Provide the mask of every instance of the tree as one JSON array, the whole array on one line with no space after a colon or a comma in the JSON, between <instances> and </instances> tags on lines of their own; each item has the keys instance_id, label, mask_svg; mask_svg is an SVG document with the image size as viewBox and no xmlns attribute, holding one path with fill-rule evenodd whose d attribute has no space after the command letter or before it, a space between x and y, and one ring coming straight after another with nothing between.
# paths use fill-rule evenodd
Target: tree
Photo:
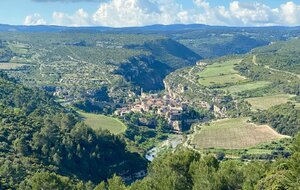
<instances>
[{"instance_id":1,"label":"tree","mask_svg":"<svg viewBox=\"0 0 300 190\"><path fill-rule=\"evenodd\" d=\"M22 138L18 138L14 141L13 145L14 143L14 147L15 151L22 155L25 155L29 153L29 147L25 139L26 138L20 137Z\"/></svg>"},{"instance_id":2,"label":"tree","mask_svg":"<svg viewBox=\"0 0 300 190\"><path fill-rule=\"evenodd\" d=\"M71 182L71 181L68 177L64 177L56 174L55 173L43 172L38 172L36 173L24 183L21 185L20 189L31 190L64 190L69 189L67 190L72 190L75 188L74 187Z\"/></svg>"},{"instance_id":3,"label":"tree","mask_svg":"<svg viewBox=\"0 0 300 190\"><path fill-rule=\"evenodd\" d=\"M102 181L102 182L95 187L94 190L107 190L106 183Z\"/></svg>"},{"instance_id":4,"label":"tree","mask_svg":"<svg viewBox=\"0 0 300 190\"><path fill-rule=\"evenodd\" d=\"M216 179L216 173L219 167L219 163L217 159L213 156L209 155L211 156L207 156L196 162L193 162L190 167L190 172L192 176L193 182L193 190L203 189L212 190L217 189L218 184L216 184L217 180Z\"/></svg>"},{"instance_id":5,"label":"tree","mask_svg":"<svg viewBox=\"0 0 300 190\"><path fill-rule=\"evenodd\" d=\"M217 179L219 179L220 189L228 190L237 189L241 189L244 181L244 177L242 169L242 164L240 161L230 160L229 161L223 162L222 162L218 171L218 175Z\"/></svg>"},{"instance_id":6,"label":"tree","mask_svg":"<svg viewBox=\"0 0 300 190\"><path fill-rule=\"evenodd\" d=\"M110 179L108 181L108 190L126 190L126 186L125 186L124 182L123 182L121 177L115 175Z\"/></svg>"},{"instance_id":7,"label":"tree","mask_svg":"<svg viewBox=\"0 0 300 190\"><path fill-rule=\"evenodd\" d=\"M258 161L254 161L256 162L251 162L243 166L243 174L245 178L243 185L243 190L253 190L255 186L258 182L260 180L264 177L265 177L265 174L269 168L269 164L266 162Z\"/></svg>"},{"instance_id":8,"label":"tree","mask_svg":"<svg viewBox=\"0 0 300 190\"><path fill-rule=\"evenodd\" d=\"M216 158L221 161L225 158L225 153L223 152L219 152L216 154Z\"/></svg>"}]
</instances>

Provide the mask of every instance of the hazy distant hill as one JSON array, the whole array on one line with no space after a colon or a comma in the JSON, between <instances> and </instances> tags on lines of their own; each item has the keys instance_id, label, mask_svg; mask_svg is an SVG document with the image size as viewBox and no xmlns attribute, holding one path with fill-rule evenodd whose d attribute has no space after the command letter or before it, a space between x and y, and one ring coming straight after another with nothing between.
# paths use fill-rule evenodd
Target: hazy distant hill
<instances>
[{"instance_id":1,"label":"hazy distant hill","mask_svg":"<svg viewBox=\"0 0 300 190\"><path fill-rule=\"evenodd\" d=\"M7 63L11 58L11 63L15 63L26 66L21 69L9 71L10 74L24 82L31 85L37 85L48 89L63 88L59 91L71 96L84 97L86 93L91 94L102 86L108 86L111 91L111 96L115 96L122 97L128 95L124 92L124 88L134 90L142 88L147 91L152 90L159 90L163 89L163 80L168 74L177 69L189 66L195 65L202 57L178 42L163 36L155 35L131 34L97 33L65 32L55 32L51 33L35 32L11 32L7 33L0 33L0 37L4 42L5 47L0 48L0 52L12 51L11 56Z\"/></svg>"},{"instance_id":2,"label":"hazy distant hill","mask_svg":"<svg viewBox=\"0 0 300 190\"><path fill-rule=\"evenodd\" d=\"M30 26L22 25L14 25L0 24L0 31L8 31L31 32L35 31L38 32L48 32L71 31L85 31L83 30L90 31L123 31L127 32L142 31L148 32L159 31L187 31L205 29L211 29L227 31L229 30L233 31L240 30L271 30L275 31L282 30L286 31L287 30L298 30L300 27L286 27L282 26L266 27L237 27L217 26L213 26L201 24L183 24L163 25L159 24L155 25L142 26L138 27L109 27L101 26L79 27L69 27L65 26L45 25Z\"/></svg>"},{"instance_id":3,"label":"hazy distant hill","mask_svg":"<svg viewBox=\"0 0 300 190\"><path fill-rule=\"evenodd\" d=\"M28 26L0 25L0 32L14 31L15 32L51 32L56 33L60 32L91 33L123 34L137 34L158 35L162 35L181 43L191 49L204 58L214 58L220 56L235 54L241 54L246 53L257 47L266 45L274 41L287 40L300 34L300 27L283 27L279 26L267 27L236 27L216 26L212 26L200 24L177 24L173 25L155 25L136 27L115 28L98 26L88 27L76 27L54 26Z\"/></svg>"},{"instance_id":4,"label":"hazy distant hill","mask_svg":"<svg viewBox=\"0 0 300 190\"><path fill-rule=\"evenodd\" d=\"M30 32L51 32L72 31L124 31L128 32L132 31L160 31L181 30L190 30L207 28L211 28L211 26L199 24L183 25L184 24L170 25L154 25L139 27L127 27L121 28L105 27L101 26L81 27L71 27L48 25L29 26L21 25L10 25L0 24L0 31L9 31Z\"/></svg>"}]
</instances>

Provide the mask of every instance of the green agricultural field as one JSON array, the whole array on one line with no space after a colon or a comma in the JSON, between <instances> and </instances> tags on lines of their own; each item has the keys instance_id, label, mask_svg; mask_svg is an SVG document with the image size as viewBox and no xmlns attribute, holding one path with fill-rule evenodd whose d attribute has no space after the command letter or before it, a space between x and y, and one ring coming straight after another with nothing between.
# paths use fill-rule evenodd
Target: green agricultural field
<instances>
[{"instance_id":1,"label":"green agricultural field","mask_svg":"<svg viewBox=\"0 0 300 190\"><path fill-rule=\"evenodd\" d=\"M288 102L290 98L291 98L295 95L283 94L277 94L279 95L267 96L261 97L249 98L245 100L247 101L251 104L253 109L258 110L266 110L271 107L277 105L283 104Z\"/></svg>"},{"instance_id":2,"label":"green agricultural field","mask_svg":"<svg viewBox=\"0 0 300 190\"><path fill-rule=\"evenodd\" d=\"M224 88L221 88L221 90L228 91L231 93L237 93L249 90L252 90L265 87L269 85L271 83L267 81L254 81L256 82L252 82L241 84L235 85Z\"/></svg>"},{"instance_id":3,"label":"green agricultural field","mask_svg":"<svg viewBox=\"0 0 300 190\"><path fill-rule=\"evenodd\" d=\"M204 71L199 73L199 80L198 80L201 85L208 86L216 84L223 84L234 83L245 80L245 77L242 76L238 74L238 71L234 70L235 65L236 65L241 61L237 59L236 60L232 60L220 63L216 63L208 66L207 67Z\"/></svg>"},{"instance_id":4,"label":"green agricultural field","mask_svg":"<svg viewBox=\"0 0 300 190\"><path fill-rule=\"evenodd\" d=\"M24 44L11 44L7 46L14 52L18 54L24 54L28 53L28 51L29 47L28 47Z\"/></svg>"},{"instance_id":5,"label":"green agricultural field","mask_svg":"<svg viewBox=\"0 0 300 190\"><path fill-rule=\"evenodd\" d=\"M231 74L229 75L223 75L199 79L200 84L205 85L203 86L208 86L218 84L222 85L223 84L235 83L241 81L245 80L246 79L238 74Z\"/></svg>"},{"instance_id":6,"label":"green agricultural field","mask_svg":"<svg viewBox=\"0 0 300 190\"><path fill-rule=\"evenodd\" d=\"M95 130L103 129L103 130L107 129L108 130L112 133L114 134L118 134L122 133L126 130L126 126L119 120L115 118L106 116L105 115L95 114L90 113L78 112L83 118L85 123L89 126Z\"/></svg>"},{"instance_id":7,"label":"green agricultural field","mask_svg":"<svg viewBox=\"0 0 300 190\"><path fill-rule=\"evenodd\" d=\"M200 131L195 133L191 140L191 144L195 146L195 148L201 149L206 148L213 148L236 149L240 149L244 148L253 147L260 144L272 141L278 139L285 138L267 125L261 125L259 126L252 123L247 122L248 118L236 118L234 119L224 119L213 122L208 126L207 125L201 126Z\"/></svg>"},{"instance_id":8,"label":"green agricultural field","mask_svg":"<svg viewBox=\"0 0 300 190\"><path fill-rule=\"evenodd\" d=\"M24 64L9 63L0 63L0 70L5 70L14 69L24 66Z\"/></svg>"},{"instance_id":9,"label":"green agricultural field","mask_svg":"<svg viewBox=\"0 0 300 190\"><path fill-rule=\"evenodd\" d=\"M272 154L272 150L263 149L259 149L253 148L254 149L249 149L247 152L248 155L253 155L268 154Z\"/></svg>"}]
</instances>

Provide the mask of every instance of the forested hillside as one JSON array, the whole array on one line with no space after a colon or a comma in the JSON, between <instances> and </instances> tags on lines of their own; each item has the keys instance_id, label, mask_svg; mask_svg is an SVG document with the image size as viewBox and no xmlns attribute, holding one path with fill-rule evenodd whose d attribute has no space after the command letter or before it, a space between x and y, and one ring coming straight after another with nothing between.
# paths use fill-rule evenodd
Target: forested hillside
<instances>
[{"instance_id":1,"label":"forested hillside","mask_svg":"<svg viewBox=\"0 0 300 190\"><path fill-rule=\"evenodd\" d=\"M192 151L182 150L172 154L168 154L156 160L150 165L149 174L145 179L138 181L126 188L124 185L120 184L114 189L124 189L137 190L141 189L150 190L196 190L205 189L210 190L223 189L227 190L234 189L256 190L263 189L282 189L287 190L298 189L300 185L299 181L300 157L300 136L298 135L295 139L292 147L293 155L287 159L279 159L273 162L254 161L246 163L236 160L226 160L221 162L213 156L201 156L197 153ZM109 189L113 187L108 183L107 188Z\"/></svg>"},{"instance_id":2,"label":"forested hillside","mask_svg":"<svg viewBox=\"0 0 300 190\"><path fill-rule=\"evenodd\" d=\"M138 94L141 88L146 91L163 89L163 78L176 69L193 65L202 57L192 51L183 45L173 40L162 36L154 35L145 35L93 33L78 32L78 33L70 32L66 33L0 33L3 48L0 49L0 57L5 62L0 67L8 70L9 75L13 76L27 85L42 87L49 91L69 100L89 98L93 98L97 99L97 91L102 87L108 87L108 95L116 102L125 100L127 95L123 89Z\"/></svg>"},{"instance_id":3,"label":"forested hillside","mask_svg":"<svg viewBox=\"0 0 300 190\"><path fill-rule=\"evenodd\" d=\"M299 30L297 27L293 28L293 27L288 28L284 27L245 27L247 28L239 27L222 27L202 27L202 29L193 29L176 31L166 31L165 33L172 38L188 47L200 55L205 58L216 58L222 56L236 54L244 54L250 52L254 48L264 46L277 41L283 41L299 36Z\"/></svg>"},{"instance_id":4,"label":"forested hillside","mask_svg":"<svg viewBox=\"0 0 300 190\"><path fill-rule=\"evenodd\" d=\"M268 110L255 113L252 117L253 120L258 122L261 123L268 123L274 128L281 133L284 134L293 136L297 134L300 130L300 109L295 108L295 105L291 104L285 104L272 107Z\"/></svg>"},{"instance_id":5,"label":"forested hillside","mask_svg":"<svg viewBox=\"0 0 300 190\"><path fill-rule=\"evenodd\" d=\"M195 190L203 189L210 190L217 190L222 189L226 190L237 189L253 190L268 189L297 190L300 185L299 181L300 157L300 136L298 135L295 139L292 146L293 154L289 159L281 159L271 162L260 161L244 162L237 160L225 160L221 161L210 155L200 155L199 153L189 150L180 150L174 153L167 154L157 159L150 165L148 176L141 180L137 181L129 186L124 183L120 177L115 176L106 182L102 182L95 187L91 184L85 186L77 184L77 185L68 178L52 173L38 173L26 181L27 189L51 189L55 188L60 189L83 189L106 190Z\"/></svg>"},{"instance_id":6,"label":"forested hillside","mask_svg":"<svg viewBox=\"0 0 300 190\"><path fill-rule=\"evenodd\" d=\"M300 60L298 56L300 52L299 28L271 27L259 28L213 27L202 25L193 25L155 26L127 28L74 28L50 26L16 27L0 25L5 32L0 32L0 190L42 190L195 190L298 190L300 185ZM16 32L6 31L14 28Z\"/></svg>"},{"instance_id":7,"label":"forested hillside","mask_svg":"<svg viewBox=\"0 0 300 190\"><path fill-rule=\"evenodd\" d=\"M73 180L81 180L86 181L90 180L96 183L101 180L105 180L115 173L122 175L128 176L145 168L146 162L137 154L131 153L127 151L125 142L119 137L113 135L106 131L100 131L96 132L87 126L79 120L76 114L69 111L57 104L50 95L40 90L25 87L8 78L5 74L1 73L0 80L0 135L1 143L0 148L1 152L0 165L0 189L15 189L27 179L39 171L48 171L68 176Z\"/></svg>"},{"instance_id":8,"label":"forested hillside","mask_svg":"<svg viewBox=\"0 0 300 190\"><path fill-rule=\"evenodd\" d=\"M211 106L213 105L223 109L223 113L229 115L236 117L240 115L251 116L252 109L258 109L263 112L254 113L255 122L260 120L260 123L268 123L283 134L294 135L299 131L299 122L297 119L299 116L298 104L299 100L300 88L299 75L297 69L300 63L296 55L300 45L298 39L294 39L289 41L276 43L263 47L255 49L248 54L241 56L225 57L210 61L190 68L179 70L171 74L165 79L165 83L170 94L189 100L197 102L200 104L206 103ZM274 107L273 106L286 103L291 101L291 104ZM186 90L180 90L186 86ZM209 98L213 95L213 99Z\"/></svg>"},{"instance_id":9,"label":"forested hillside","mask_svg":"<svg viewBox=\"0 0 300 190\"><path fill-rule=\"evenodd\" d=\"M295 39L285 42L280 42L272 44L272 45L257 49L256 49L251 53L256 55L256 59L257 63L262 65L271 67L272 68L290 72L298 74L300 74L300 59L298 55L299 55L300 51L299 49L300 45L300 39Z\"/></svg>"}]
</instances>

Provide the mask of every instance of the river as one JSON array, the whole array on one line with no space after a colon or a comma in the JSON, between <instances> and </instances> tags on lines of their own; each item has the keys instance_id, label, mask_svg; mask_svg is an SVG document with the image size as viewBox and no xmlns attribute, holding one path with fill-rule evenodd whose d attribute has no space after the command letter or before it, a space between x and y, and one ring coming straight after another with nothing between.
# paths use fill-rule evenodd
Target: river
<instances>
[{"instance_id":1,"label":"river","mask_svg":"<svg viewBox=\"0 0 300 190\"><path fill-rule=\"evenodd\" d=\"M158 145L155 147L154 147L147 152L145 156L146 159L152 162L155 157L157 157L157 156L161 151L166 150L175 150L178 146L179 145L183 143L184 139L183 135L173 135L169 137L168 138L168 139L162 142Z\"/></svg>"}]
</instances>

